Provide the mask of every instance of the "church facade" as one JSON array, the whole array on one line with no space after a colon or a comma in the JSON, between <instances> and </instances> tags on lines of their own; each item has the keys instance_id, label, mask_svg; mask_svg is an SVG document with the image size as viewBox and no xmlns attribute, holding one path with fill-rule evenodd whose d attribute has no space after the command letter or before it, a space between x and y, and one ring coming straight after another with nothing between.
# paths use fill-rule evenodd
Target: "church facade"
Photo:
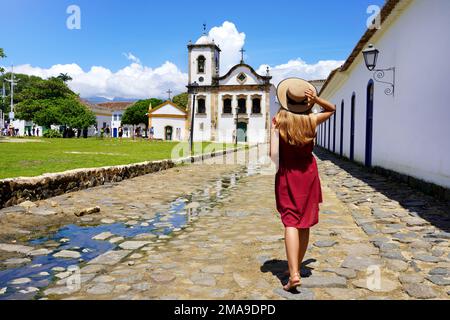
<instances>
[{"instance_id":1,"label":"church facade","mask_svg":"<svg viewBox=\"0 0 450 320\"><path fill-rule=\"evenodd\" d=\"M261 75L243 61L233 67L224 75L220 77L220 49L208 35L203 35L195 44L191 43L188 45L189 61L189 85L188 120L186 124L186 131L190 132L192 117L194 111L194 141L210 141L222 143L231 143L236 142L254 144L268 142L269 136L271 116L276 112L276 89L271 83L271 77L268 71L266 75ZM192 110L194 94L195 94L195 110Z\"/></svg>"}]
</instances>

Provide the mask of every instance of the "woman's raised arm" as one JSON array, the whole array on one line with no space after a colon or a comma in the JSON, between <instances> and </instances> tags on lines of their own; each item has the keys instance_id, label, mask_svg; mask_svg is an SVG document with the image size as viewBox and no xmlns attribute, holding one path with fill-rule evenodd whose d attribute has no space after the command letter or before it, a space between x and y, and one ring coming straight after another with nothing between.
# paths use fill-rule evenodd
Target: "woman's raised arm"
<instances>
[{"instance_id":1,"label":"woman's raised arm","mask_svg":"<svg viewBox=\"0 0 450 320\"><path fill-rule=\"evenodd\" d=\"M330 102L322 98L317 96L312 90L306 90L306 95L311 103L314 103L319 105L325 110L317 115L317 126L327 121L336 111L336 106L334 105Z\"/></svg>"}]
</instances>

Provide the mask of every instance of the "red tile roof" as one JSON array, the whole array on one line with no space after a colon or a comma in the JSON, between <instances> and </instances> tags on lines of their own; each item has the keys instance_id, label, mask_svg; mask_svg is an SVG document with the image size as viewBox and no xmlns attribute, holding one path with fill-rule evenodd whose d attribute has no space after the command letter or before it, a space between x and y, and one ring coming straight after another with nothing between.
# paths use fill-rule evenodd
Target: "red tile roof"
<instances>
[{"instance_id":1,"label":"red tile roof","mask_svg":"<svg viewBox=\"0 0 450 320\"><path fill-rule=\"evenodd\" d=\"M101 107L106 108L113 110L124 110L134 104L134 102L106 102L104 103L98 103L97 105Z\"/></svg>"}]
</instances>

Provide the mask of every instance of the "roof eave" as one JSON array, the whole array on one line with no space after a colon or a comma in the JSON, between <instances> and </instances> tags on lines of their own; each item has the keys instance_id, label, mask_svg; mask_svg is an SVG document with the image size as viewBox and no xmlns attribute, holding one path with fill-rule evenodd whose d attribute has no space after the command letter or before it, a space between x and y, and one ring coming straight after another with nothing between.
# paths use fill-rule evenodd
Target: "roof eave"
<instances>
[{"instance_id":1,"label":"roof eave","mask_svg":"<svg viewBox=\"0 0 450 320\"><path fill-rule=\"evenodd\" d=\"M354 48L351 53L342 66L332 71L326 80L319 94L320 96L325 90L331 81L338 72L343 72L347 71L359 55L363 50L366 45L378 31L376 28L366 30L366 31L360 39ZM392 12L400 2L402 0L387 0L380 13L381 19L381 27L388 18Z\"/></svg>"}]
</instances>

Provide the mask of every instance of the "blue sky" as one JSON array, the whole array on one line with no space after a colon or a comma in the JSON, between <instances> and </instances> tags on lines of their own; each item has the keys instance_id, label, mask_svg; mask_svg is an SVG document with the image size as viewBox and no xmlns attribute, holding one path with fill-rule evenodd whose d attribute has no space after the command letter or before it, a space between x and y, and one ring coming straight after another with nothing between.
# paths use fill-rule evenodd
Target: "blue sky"
<instances>
[{"instance_id":1,"label":"blue sky","mask_svg":"<svg viewBox=\"0 0 450 320\"><path fill-rule=\"evenodd\" d=\"M5 48L8 58L1 61L1 65L26 65L46 69L58 64L75 64L87 72L93 66L100 66L114 73L130 65L123 53L130 53L139 58L141 64L153 70L168 61L176 66L184 74L187 69L187 44L189 40L196 41L202 32L202 24L206 23L208 29L222 26L225 21L233 23L239 33L245 33L246 62L257 68L262 65L278 66L299 58L307 64L314 64L320 61L340 61L346 58L365 30L368 16L366 10L369 5L383 5L384 0L324 0L320 1L268 0L189 1L97 0L0 0L2 15L0 22L0 47ZM67 7L72 4L78 5L81 10L81 30L66 29Z\"/></svg>"}]
</instances>

